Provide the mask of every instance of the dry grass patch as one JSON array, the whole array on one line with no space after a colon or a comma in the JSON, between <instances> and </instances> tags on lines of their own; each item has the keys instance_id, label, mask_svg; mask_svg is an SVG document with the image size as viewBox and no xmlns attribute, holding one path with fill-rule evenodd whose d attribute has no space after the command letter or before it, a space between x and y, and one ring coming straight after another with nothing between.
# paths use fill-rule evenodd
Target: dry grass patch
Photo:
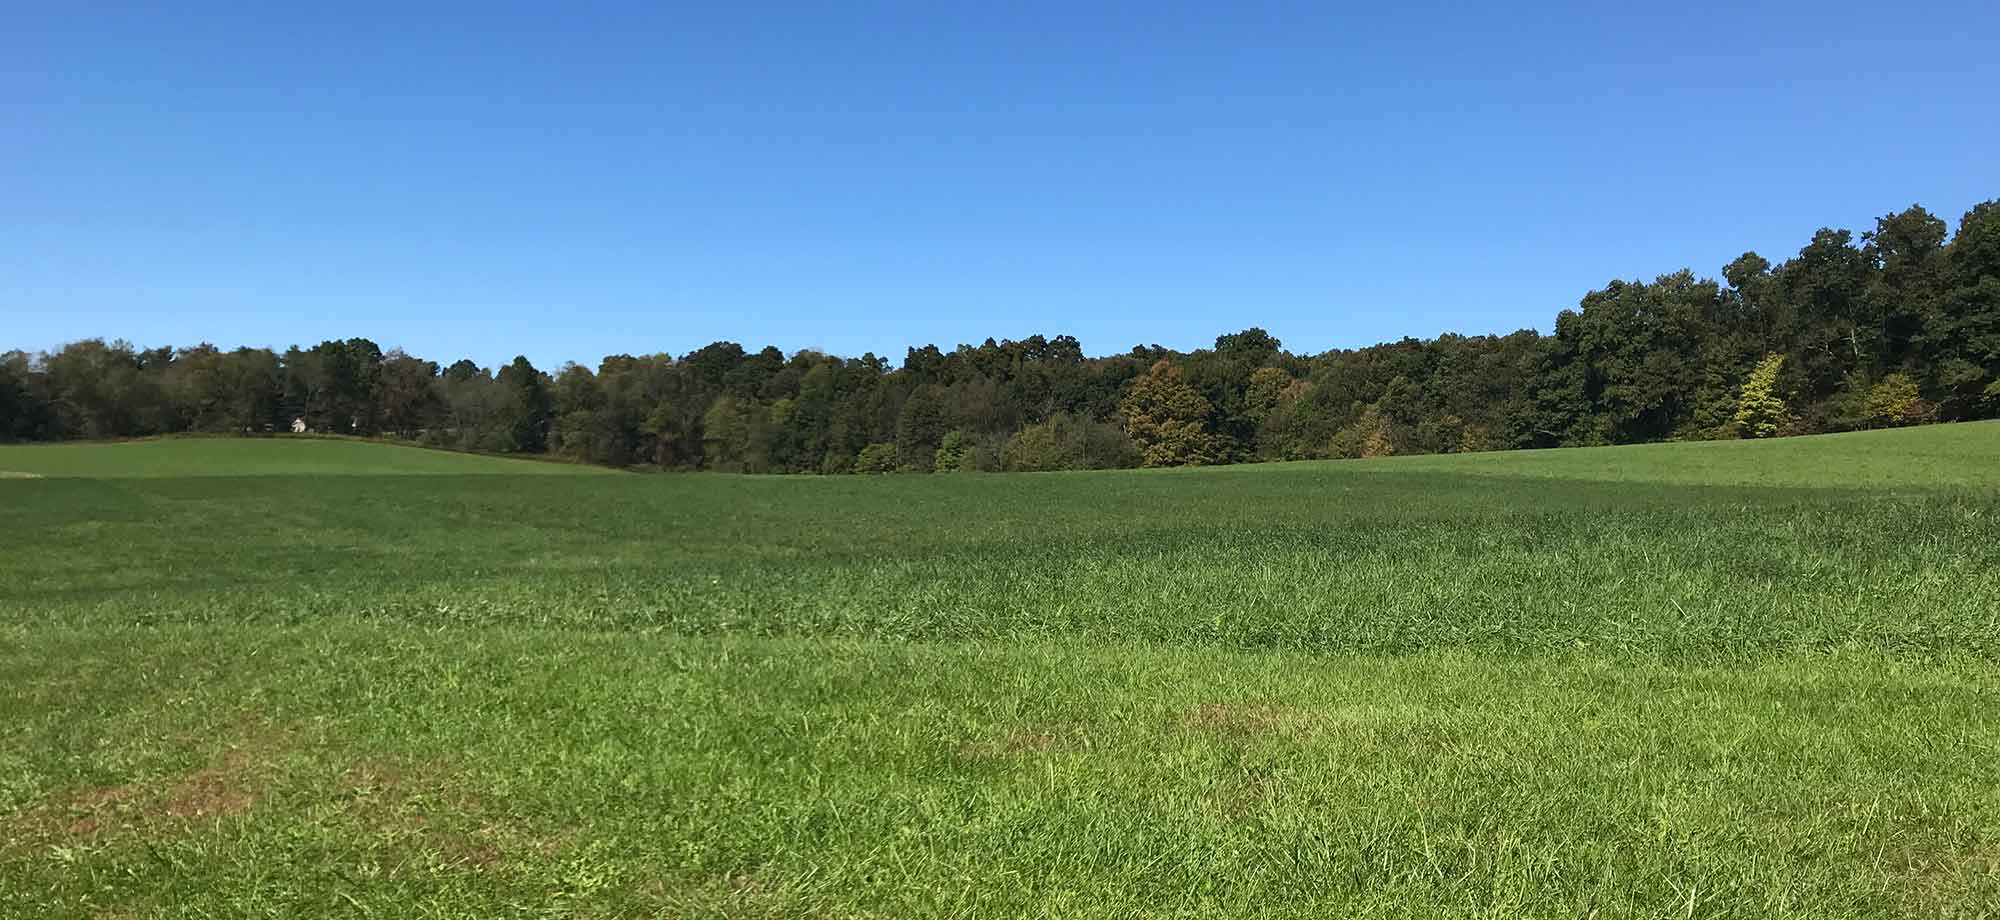
<instances>
[{"instance_id":1,"label":"dry grass patch","mask_svg":"<svg viewBox=\"0 0 2000 920\"><path fill-rule=\"evenodd\" d=\"M1238 777L1220 780L1200 797L1199 801L1204 811L1230 822L1242 821L1269 807L1279 796L1278 784L1270 777L1256 774L1248 774Z\"/></svg>"},{"instance_id":2,"label":"dry grass patch","mask_svg":"<svg viewBox=\"0 0 2000 920\"><path fill-rule=\"evenodd\" d=\"M544 841L522 840L505 825L480 819L486 809L481 798L462 789L457 772L437 762L406 764L371 758L357 763L342 772L335 786L345 814L377 836L436 855L439 868L456 868L477 871L496 867L504 861L503 844L521 844L546 854L554 849ZM477 829L468 830L458 825L478 823Z\"/></svg>"},{"instance_id":3,"label":"dry grass patch","mask_svg":"<svg viewBox=\"0 0 2000 920\"><path fill-rule=\"evenodd\" d=\"M1908 903L1914 912L1937 917L1991 917L1985 906L1975 910L1973 906L2000 903L2000 840L1989 840L1967 849L1907 853L1898 875Z\"/></svg>"},{"instance_id":4,"label":"dry grass patch","mask_svg":"<svg viewBox=\"0 0 2000 920\"><path fill-rule=\"evenodd\" d=\"M963 757L979 760L1001 759L1027 754L1044 753L1078 746L1079 742L1072 733L1053 727L1027 727L1013 730L998 738L967 743L960 746L957 752Z\"/></svg>"},{"instance_id":5,"label":"dry grass patch","mask_svg":"<svg viewBox=\"0 0 2000 920\"><path fill-rule=\"evenodd\" d=\"M888 920L889 915L848 907L815 902L821 899L802 895L799 890L746 870L732 870L715 875L677 882L664 879L653 879L642 884L638 890L641 897L663 911L658 917L709 916L763 920Z\"/></svg>"},{"instance_id":6,"label":"dry grass patch","mask_svg":"<svg viewBox=\"0 0 2000 920\"><path fill-rule=\"evenodd\" d=\"M0 822L13 843L33 847L127 835L155 839L187 833L196 823L240 816L251 810L267 793L272 781L272 762L290 745L283 731L260 727L201 768L166 782L138 782L87 789L26 810Z\"/></svg>"},{"instance_id":7,"label":"dry grass patch","mask_svg":"<svg viewBox=\"0 0 2000 920\"><path fill-rule=\"evenodd\" d=\"M1320 717L1311 711L1280 705L1256 703L1208 703L1184 711L1179 718L1179 724L1186 728L1210 732L1254 736L1297 733L1311 727Z\"/></svg>"},{"instance_id":8,"label":"dry grass patch","mask_svg":"<svg viewBox=\"0 0 2000 920\"><path fill-rule=\"evenodd\" d=\"M215 764L187 776L171 788L158 810L168 817L187 820L238 815L248 811L262 795L263 778L253 752L240 748L229 751Z\"/></svg>"}]
</instances>

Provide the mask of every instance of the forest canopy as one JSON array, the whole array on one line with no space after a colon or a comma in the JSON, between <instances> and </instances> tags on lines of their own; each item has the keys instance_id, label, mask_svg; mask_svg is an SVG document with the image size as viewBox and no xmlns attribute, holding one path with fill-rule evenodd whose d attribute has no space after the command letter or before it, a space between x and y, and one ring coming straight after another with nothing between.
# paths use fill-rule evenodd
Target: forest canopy
<instances>
[{"instance_id":1,"label":"forest canopy","mask_svg":"<svg viewBox=\"0 0 2000 920\"><path fill-rule=\"evenodd\" d=\"M543 454L618 466L687 470L840 473L1093 469L1772 436L2000 416L2000 199L1975 205L1949 234L1946 222L1917 206L1881 218L1857 239L1849 230L1820 229L1795 256L1777 264L1749 251L1723 267L1720 282L1683 270L1647 281L1614 280L1556 316L1552 334L1454 335L1300 355L1260 328L1219 336L1211 348L1184 353L1152 345L1094 358L1070 335L908 349L899 366L873 354L847 358L717 342L684 354L610 355L593 368L572 363L549 372L520 357L494 370L464 359L445 365L357 338L283 350L152 347L89 338L46 353L0 353L0 440L100 439L182 433L312 432L392 437L463 450Z\"/></svg>"}]
</instances>

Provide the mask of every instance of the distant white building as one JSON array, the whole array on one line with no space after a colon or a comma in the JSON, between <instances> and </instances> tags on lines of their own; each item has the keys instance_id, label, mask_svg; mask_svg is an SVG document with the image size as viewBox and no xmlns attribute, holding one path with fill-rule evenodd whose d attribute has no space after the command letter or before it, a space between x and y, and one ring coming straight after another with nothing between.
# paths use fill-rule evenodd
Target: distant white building
<instances>
[{"instance_id":1,"label":"distant white building","mask_svg":"<svg viewBox=\"0 0 2000 920\"><path fill-rule=\"evenodd\" d=\"M308 428L304 419L301 417L294 419L291 424L291 431L296 434L302 434L307 432Z\"/></svg>"}]
</instances>

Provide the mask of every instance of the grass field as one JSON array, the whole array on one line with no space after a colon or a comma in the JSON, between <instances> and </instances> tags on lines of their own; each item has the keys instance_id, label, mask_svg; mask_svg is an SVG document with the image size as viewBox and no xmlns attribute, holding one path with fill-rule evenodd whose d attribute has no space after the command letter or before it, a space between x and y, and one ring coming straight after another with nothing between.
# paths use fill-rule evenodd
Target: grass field
<instances>
[{"instance_id":1,"label":"grass field","mask_svg":"<svg viewBox=\"0 0 2000 920\"><path fill-rule=\"evenodd\" d=\"M791 478L637 475L349 442L274 440L0 447L0 917L1304 917L2000 917L2000 425L1985 423L1799 439L1164 471L975 476Z\"/></svg>"}]
</instances>

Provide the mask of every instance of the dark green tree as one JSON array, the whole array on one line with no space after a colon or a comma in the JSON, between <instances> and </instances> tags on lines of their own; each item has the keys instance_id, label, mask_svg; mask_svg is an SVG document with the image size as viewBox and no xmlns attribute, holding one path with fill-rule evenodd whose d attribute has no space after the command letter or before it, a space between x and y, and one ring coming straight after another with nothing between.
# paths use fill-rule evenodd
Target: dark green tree
<instances>
[{"instance_id":1,"label":"dark green tree","mask_svg":"<svg viewBox=\"0 0 2000 920\"><path fill-rule=\"evenodd\" d=\"M507 436L505 450L526 453L542 453L546 448L553 406L546 378L523 356L517 356L495 376L495 384L504 396L504 414Z\"/></svg>"}]
</instances>

